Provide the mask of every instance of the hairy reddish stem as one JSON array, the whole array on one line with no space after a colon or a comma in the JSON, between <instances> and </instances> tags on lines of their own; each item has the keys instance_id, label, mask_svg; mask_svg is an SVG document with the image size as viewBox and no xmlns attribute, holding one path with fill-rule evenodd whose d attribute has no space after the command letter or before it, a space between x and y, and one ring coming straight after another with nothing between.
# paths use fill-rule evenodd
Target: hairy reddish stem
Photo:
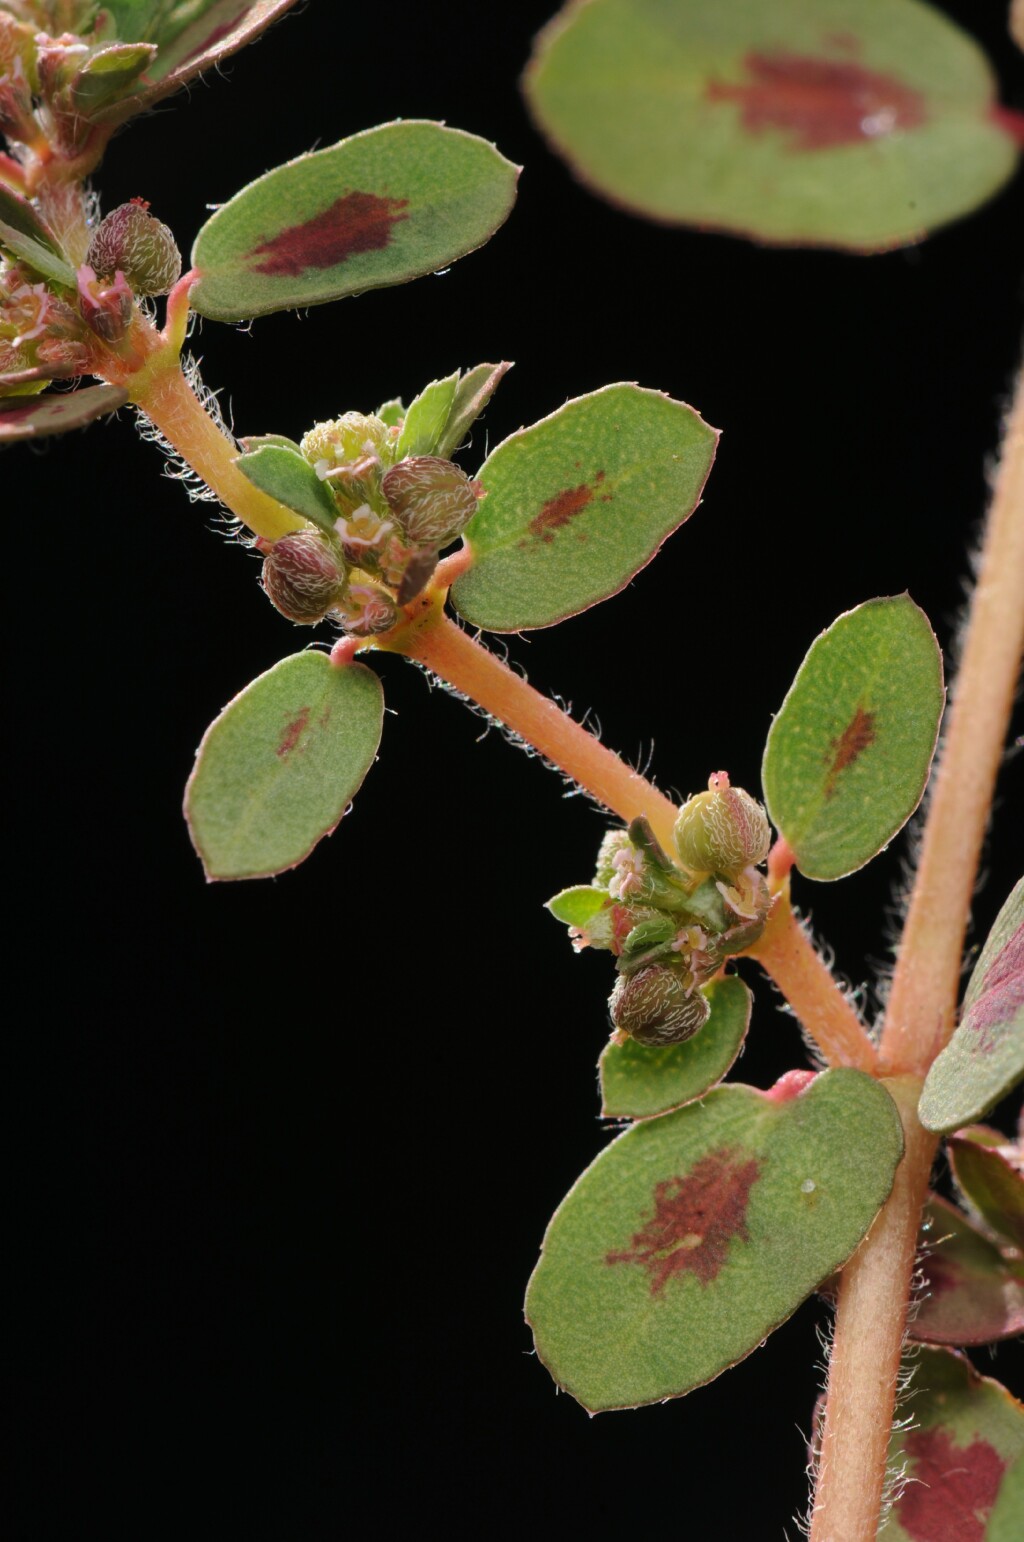
<instances>
[{"instance_id":1,"label":"hairy reddish stem","mask_svg":"<svg viewBox=\"0 0 1024 1542\"><path fill-rule=\"evenodd\" d=\"M748 951L780 988L806 1032L818 1046L829 1065L852 1067L870 1073L877 1069L877 1053L871 1040L852 1007L799 923L790 905L788 878L776 896L764 934Z\"/></svg>"}]
</instances>

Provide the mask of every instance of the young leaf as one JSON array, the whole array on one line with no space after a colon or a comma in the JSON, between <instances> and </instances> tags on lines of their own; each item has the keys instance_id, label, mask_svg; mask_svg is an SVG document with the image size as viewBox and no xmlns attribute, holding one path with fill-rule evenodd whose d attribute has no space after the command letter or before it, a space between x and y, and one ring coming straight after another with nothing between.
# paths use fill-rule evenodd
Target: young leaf
<instances>
[{"instance_id":1,"label":"young leaf","mask_svg":"<svg viewBox=\"0 0 1024 1542\"><path fill-rule=\"evenodd\" d=\"M507 218L513 204L518 171L491 144L473 135L425 121L403 121L368 130L327 149L304 155L264 175L222 206L200 230L191 258L201 276L190 292L190 303L200 314L216 320L237 321L283 309L314 305L374 288L400 283L436 270L484 244Z\"/></svg>"},{"instance_id":2,"label":"young leaf","mask_svg":"<svg viewBox=\"0 0 1024 1542\"><path fill-rule=\"evenodd\" d=\"M512 366L509 361L495 365L487 364L479 365L460 377L446 426L435 453L443 458L451 458L460 447L474 421L480 416L503 377Z\"/></svg>"},{"instance_id":3,"label":"young leaf","mask_svg":"<svg viewBox=\"0 0 1024 1542\"><path fill-rule=\"evenodd\" d=\"M907 1330L910 1337L917 1341L963 1346L990 1343L1024 1332L1024 1267L1019 1260L1004 1258L997 1248L973 1226L956 1207L933 1195L925 1209L921 1269L923 1287L921 1303Z\"/></svg>"},{"instance_id":4,"label":"young leaf","mask_svg":"<svg viewBox=\"0 0 1024 1542\"><path fill-rule=\"evenodd\" d=\"M765 799L771 819L796 854L796 865L809 879L836 880L863 866L888 844L918 806L928 778L944 701L941 655L927 618L907 595L869 601L842 616L813 643L771 728L761 769Z\"/></svg>"},{"instance_id":5,"label":"young leaf","mask_svg":"<svg viewBox=\"0 0 1024 1542\"><path fill-rule=\"evenodd\" d=\"M994 1542L988 1524L1002 1506L1002 1495L1010 1469L1024 1451L1024 1410L997 1381L979 1375L964 1356L940 1349L919 1351L907 1367L914 1369L910 1395L900 1413L905 1416L893 1435L889 1455L890 1471L905 1472L891 1510L878 1535L878 1542ZM1019 1523L1007 1536L1020 1536Z\"/></svg>"},{"instance_id":6,"label":"young leaf","mask_svg":"<svg viewBox=\"0 0 1024 1542\"><path fill-rule=\"evenodd\" d=\"M142 43L112 45L91 56L71 83L69 91L75 110L83 117L90 118L109 103L122 97L155 60L158 51L154 45Z\"/></svg>"},{"instance_id":7,"label":"young leaf","mask_svg":"<svg viewBox=\"0 0 1024 1542\"><path fill-rule=\"evenodd\" d=\"M157 58L132 89L94 116L113 126L136 113L146 109L258 37L275 20L284 14L297 0L201 0L185 8L166 4L166 0L108 0L105 9L114 13L117 37L123 41L146 41L158 44Z\"/></svg>"},{"instance_id":8,"label":"young leaf","mask_svg":"<svg viewBox=\"0 0 1024 1542\"><path fill-rule=\"evenodd\" d=\"M448 377L432 382L412 402L406 412L396 451L396 459L437 453L437 446L449 417L459 379L458 371Z\"/></svg>"},{"instance_id":9,"label":"young leaf","mask_svg":"<svg viewBox=\"0 0 1024 1542\"><path fill-rule=\"evenodd\" d=\"M256 679L227 706L204 735L186 791L185 810L192 839L210 880L268 876L299 865L323 836L333 832L373 762L380 739L384 698L377 675L360 663L336 668L324 653L306 652L287 658Z\"/></svg>"},{"instance_id":10,"label":"young leaf","mask_svg":"<svg viewBox=\"0 0 1024 1542\"><path fill-rule=\"evenodd\" d=\"M1014 140L995 115L995 80L978 46L936 11L913 0L714 0L591 0L586 5L568 4L538 38L524 87L539 127L581 180L614 203L655 220L733 232L768 242L873 251L921 239L930 230L979 206L1009 178L1017 161Z\"/></svg>"},{"instance_id":11,"label":"young leaf","mask_svg":"<svg viewBox=\"0 0 1024 1542\"><path fill-rule=\"evenodd\" d=\"M489 455L476 478L488 494L464 534L473 552L473 565L452 587L452 604L471 624L501 633L549 625L616 594L652 559L665 539L695 510L714 457L718 434L692 408L659 392L618 383L571 401L547 418L510 436Z\"/></svg>"},{"instance_id":12,"label":"young leaf","mask_svg":"<svg viewBox=\"0 0 1024 1542\"><path fill-rule=\"evenodd\" d=\"M703 989L711 1007L711 1015L702 1029L688 1041L663 1048L647 1048L628 1038L622 1045L611 1040L600 1057L599 1066L603 1116L614 1118L643 1119L668 1112L700 1097L724 1078L739 1054L750 1021L752 995L740 978L734 976L716 980Z\"/></svg>"},{"instance_id":13,"label":"young leaf","mask_svg":"<svg viewBox=\"0 0 1024 1542\"><path fill-rule=\"evenodd\" d=\"M318 477L315 470L296 448L290 448L286 444L265 442L256 449L237 458L236 465L253 485L324 530L333 533L339 510L329 489Z\"/></svg>"},{"instance_id":14,"label":"young leaf","mask_svg":"<svg viewBox=\"0 0 1024 1542\"><path fill-rule=\"evenodd\" d=\"M889 1192L904 1143L896 1108L882 1085L859 1072L840 1068L821 1075L800 1095L781 1104L749 1087L728 1085L673 1113L636 1124L602 1153L571 1190L551 1221L527 1295L526 1310L540 1357L558 1383L592 1411L663 1400L706 1382L754 1350L858 1244Z\"/></svg>"},{"instance_id":15,"label":"young leaf","mask_svg":"<svg viewBox=\"0 0 1024 1542\"><path fill-rule=\"evenodd\" d=\"M998 916L973 973L958 1028L928 1072L919 1107L919 1116L926 1129L947 1134L975 1121L1024 1078L1024 878L1015 887Z\"/></svg>"},{"instance_id":16,"label":"young leaf","mask_svg":"<svg viewBox=\"0 0 1024 1542\"><path fill-rule=\"evenodd\" d=\"M15 403L0 402L0 444L10 441L38 438L70 431L82 427L113 412L128 400L128 391L108 384L100 384L65 393L46 395Z\"/></svg>"},{"instance_id":17,"label":"young leaf","mask_svg":"<svg viewBox=\"0 0 1024 1542\"><path fill-rule=\"evenodd\" d=\"M404 418L406 410L401 400L396 397L378 406L375 415L379 418L389 427L395 427L401 424Z\"/></svg>"},{"instance_id":18,"label":"young leaf","mask_svg":"<svg viewBox=\"0 0 1024 1542\"><path fill-rule=\"evenodd\" d=\"M1021 1153L1009 1146L994 1147L975 1138L968 1128L947 1141L947 1150L956 1181L966 1199L991 1229L1024 1251L1024 1177Z\"/></svg>"},{"instance_id":19,"label":"young leaf","mask_svg":"<svg viewBox=\"0 0 1024 1542\"><path fill-rule=\"evenodd\" d=\"M608 895L606 891L591 886L581 885L565 889L548 901L546 907L557 920L571 927L582 927L608 903Z\"/></svg>"},{"instance_id":20,"label":"young leaf","mask_svg":"<svg viewBox=\"0 0 1024 1542\"><path fill-rule=\"evenodd\" d=\"M61 285L73 288L76 282L74 271L64 256L56 239L30 202L0 181L0 249L13 258L21 260L40 274Z\"/></svg>"}]
</instances>

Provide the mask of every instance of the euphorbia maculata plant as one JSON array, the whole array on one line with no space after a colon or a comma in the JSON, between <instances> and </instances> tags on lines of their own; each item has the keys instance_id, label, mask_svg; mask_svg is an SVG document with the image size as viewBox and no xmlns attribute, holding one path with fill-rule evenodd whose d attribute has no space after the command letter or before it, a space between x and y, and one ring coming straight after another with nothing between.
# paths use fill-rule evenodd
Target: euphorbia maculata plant
<instances>
[{"instance_id":1,"label":"euphorbia maculata plant","mask_svg":"<svg viewBox=\"0 0 1024 1542\"><path fill-rule=\"evenodd\" d=\"M827 1387L813 1439L812 1539L865 1542L877 1533L888 1469L909 1478L881 1522L886 1539L931 1537L929 1517L958 1505L985 1542L1018 1536L1024 1516L1024 1410L957 1352L1024 1330L1024 1157L1019 1143L980 1121L1024 1076L1024 880L1010 893L957 1006L965 924L1024 639L1024 396L1012 406L972 610L936 770L932 765L947 698L940 650L927 619L907 594L866 600L815 639L775 719L763 754L763 803L720 770L678 807L464 629L510 634L557 624L620 591L697 508L719 437L691 407L638 384L605 385L509 437L471 470L455 460L510 365L485 363L431 382L413 398L323 417L298 440L269 432L235 442L182 350L191 313L232 323L426 275L484 244L511 212L518 171L487 142L438 123L401 120L272 170L217 211L198 234L185 275L175 238L142 196L102 214L87 184L114 129L259 33L292 2L7 0L0 13L0 321L0 440L31 440L81 426L128 403L236 518L243 541L260 550L264 593L287 621L323 629L234 698L204 736L185 800L190 832L209 879L255 878L295 867L341 820L377 753L384 705L377 674L357 657L380 649L410 657L536 750L613 816L590 876L548 902L575 944L612 955L611 1037L600 1059L603 1114L628 1124L580 1179L552 1219L526 1301L540 1359L591 1412L664 1400L696 1388L750 1353L815 1290L837 1303ZM869 251L920 235L984 199L1014 166L1020 119L994 106L983 60L953 27L913 0L706 4L698 0L594 0L563 15L541 38L527 87L539 123L595 185L658 217ZM884 1022L868 1026L818 954L791 903L791 880L837 881L873 859L913 815L931 781L927 820ZM725 1081L749 1029L752 995L731 962L753 958L784 993L811 1042L813 1062L765 1090ZM671 113L621 112L653 51L682 60ZM920 1343L913 1428L892 1422L906 1339ZM928 1191L940 1136L964 1205ZM926 189L906 226L906 181Z\"/></svg>"}]
</instances>

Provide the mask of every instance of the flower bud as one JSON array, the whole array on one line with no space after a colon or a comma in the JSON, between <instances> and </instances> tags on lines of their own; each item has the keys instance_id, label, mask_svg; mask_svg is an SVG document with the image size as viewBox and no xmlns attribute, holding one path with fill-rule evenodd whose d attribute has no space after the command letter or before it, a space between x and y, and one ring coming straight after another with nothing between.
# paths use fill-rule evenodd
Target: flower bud
<instances>
[{"instance_id":1,"label":"flower bud","mask_svg":"<svg viewBox=\"0 0 1024 1542\"><path fill-rule=\"evenodd\" d=\"M303 455L322 477L344 462L359 461L367 457L384 458L389 445L387 425L377 416L351 412L335 420L329 420L318 423L303 437L300 446Z\"/></svg>"},{"instance_id":2,"label":"flower bud","mask_svg":"<svg viewBox=\"0 0 1024 1542\"><path fill-rule=\"evenodd\" d=\"M118 271L111 283L105 285L88 263L77 269L78 300L82 317L90 329L107 344L115 344L125 336L132 322L134 297L123 272Z\"/></svg>"},{"instance_id":3,"label":"flower bud","mask_svg":"<svg viewBox=\"0 0 1024 1542\"><path fill-rule=\"evenodd\" d=\"M120 270L136 293L145 297L166 294L180 278L182 264L181 255L170 229L149 213L146 201L135 199L116 208L104 218L92 235L85 261L101 276L111 276Z\"/></svg>"},{"instance_id":4,"label":"flower bud","mask_svg":"<svg viewBox=\"0 0 1024 1542\"><path fill-rule=\"evenodd\" d=\"M465 473L452 462L433 456L410 457L393 466L383 477L382 491L397 522L413 545L438 549L455 540L476 513L478 496L473 484Z\"/></svg>"},{"instance_id":5,"label":"flower bud","mask_svg":"<svg viewBox=\"0 0 1024 1542\"><path fill-rule=\"evenodd\" d=\"M627 977L618 978L609 1003L612 1019L615 1027L646 1047L661 1047L684 1042L698 1032L710 1015L710 1005L700 991L686 985L684 977L675 969L655 964Z\"/></svg>"},{"instance_id":6,"label":"flower bud","mask_svg":"<svg viewBox=\"0 0 1024 1542\"><path fill-rule=\"evenodd\" d=\"M680 811L675 823L674 836L679 857L684 866L692 872L722 874L728 877L737 876L744 868L763 862L770 844L770 830L764 808L743 789L730 787L727 773L719 772L709 778L709 791L690 798Z\"/></svg>"},{"instance_id":7,"label":"flower bud","mask_svg":"<svg viewBox=\"0 0 1024 1542\"><path fill-rule=\"evenodd\" d=\"M378 635L391 629L398 621L398 610L393 598L383 589L373 584L350 584L339 606L345 631L354 636L367 636Z\"/></svg>"},{"instance_id":8,"label":"flower bud","mask_svg":"<svg viewBox=\"0 0 1024 1542\"><path fill-rule=\"evenodd\" d=\"M277 540L265 557L262 575L262 585L273 605L290 620L302 624L314 624L320 621L343 593L345 580L344 566L338 556L322 536L310 530L291 532Z\"/></svg>"}]
</instances>

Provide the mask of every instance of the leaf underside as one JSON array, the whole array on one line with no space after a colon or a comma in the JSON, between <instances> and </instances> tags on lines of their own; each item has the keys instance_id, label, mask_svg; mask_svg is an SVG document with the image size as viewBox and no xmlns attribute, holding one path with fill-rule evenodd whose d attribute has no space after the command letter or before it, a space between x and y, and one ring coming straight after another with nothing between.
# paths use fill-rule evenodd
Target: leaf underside
<instances>
[{"instance_id":1,"label":"leaf underside","mask_svg":"<svg viewBox=\"0 0 1024 1542\"><path fill-rule=\"evenodd\" d=\"M1019 1260L1007 1259L956 1207L933 1195L925 1211L926 1228L922 1240L920 1305L908 1328L908 1336L915 1341L959 1346L985 1344L1015 1336L1024 1331L1024 1269Z\"/></svg>"},{"instance_id":2,"label":"leaf underside","mask_svg":"<svg viewBox=\"0 0 1024 1542\"><path fill-rule=\"evenodd\" d=\"M119 387L105 384L99 384L64 393L56 393L0 404L0 444L17 440L34 439L66 432L85 426L99 418L109 415L127 402L128 392Z\"/></svg>"},{"instance_id":3,"label":"leaf underside","mask_svg":"<svg viewBox=\"0 0 1024 1542\"><path fill-rule=\"evenodd\" d=\"M995 115L995 77L979 48L944 16L916 0L690 0L590 0L587 5L568 4L539 36L523 87L537 124L583 182L616 204L657 221L721 230L768 242L873 251L911 242L984 202L1010 177L1017 161L1016 145Z\"/></svg>"}]
</instances>

